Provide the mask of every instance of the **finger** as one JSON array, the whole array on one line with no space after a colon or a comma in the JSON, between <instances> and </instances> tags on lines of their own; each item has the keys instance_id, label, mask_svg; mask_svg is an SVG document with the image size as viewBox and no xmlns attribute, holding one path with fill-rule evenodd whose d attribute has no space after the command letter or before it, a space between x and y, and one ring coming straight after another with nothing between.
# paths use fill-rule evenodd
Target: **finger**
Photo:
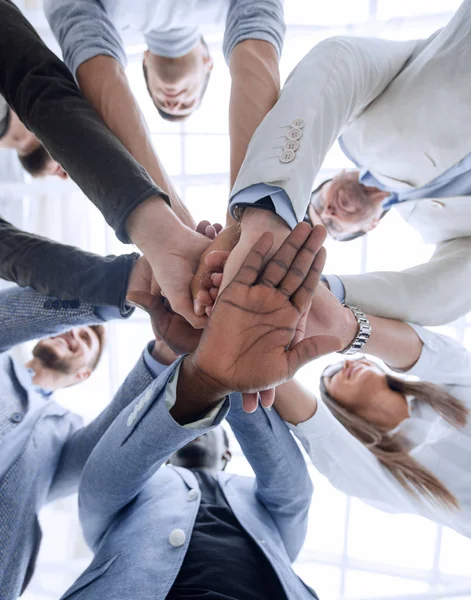
<instances>
[{"instance_id":1,"label":"finger","mask_svg":"<svg viewBox=\"0 0 471 600\"><path fill-rule=\"evenodd\" d=\"M289 368L289 376L293 377L298 369L315 359L319 357L342 349L342 344L340 340L332 336L324 335L319 336L314 336L303 340L287 351Z\"/></svg>"},{"instance_id":2,"label":"finger","mask_svg":"<svg viewBox=\"0 0 471 600\"><path fill-rule=\"evenodd\" d=\"M205 258L205 264L206 268L210 271L222 271L227 260L230 254L230 251L216 250L207 254Z\"/></svg>"},{"instance_id":3,"label":"finger","mask_svg":"<svg viewBox=\"0 0 471 600\"><path fill-rule=\"evenodd\" d=\"M213 226L216 231L217 235L218 234L222 231L223 227L223 225L219 223L214 223Z\"/></svg>"},{"instance_id":4,"label":"finger","mask_svg":"<svg viewBox=\"0 0 471 600\"><path fill-rule=\"evenodd\" d=\"M223 273L213 273L211 276L211 282L213 286L218 288L221 286L223 278Z\"/></svg>"},{"instance_id":5,"label":"finger","mask_svg":"<svg viewBox=\"0 0 471 600\"><path fill-rule=\"evenodd\" d=\"M205 305L197 298L194 299L193 306L194 314L197 316L203 316L205 313Z\"/></svg>"},{"instance_id":6,"label":"finger","mask_svg":"<svg viewBox=\"0 0 471 600\"><path fill-rule=\"evenodd\" d=\"M252 413L256 411L258 407L258 393L242 393L242 406L244 411L248 413Z\"/></svg>"},{"instance_id":7,"label":"finger","mask_svg":"<svg viewBox=\"0 0 471 600\"><path fill-rule=\"evenodd\" d=\"M201 305L205 307L205 306L213 304L213 299L211 295L209 290L200 290L197 295L196 298Z\"/></svg>"},{"instance_id":8,"label":"finger","mask_svg":"<svg viewBox=\"0 0 471 600\"><path fill-rule=\"evenodd\" d=\"M321 248L326 236L326 230L321 226L315 226L311 231L309 236L295 257L290 268L277 288L288 297L292 297L310 275L312 280L312 273L311 268ZM315 282L314 288L317 284Z\"/></svg>"},{"instance_id":9,"label":"finger","mask_svg":"<svg viewBox=\"0 0 471 600\"><path fill-rule=\"evenodd\" d=\"M205 229L204 233L206 237L211 238L209 239L214 240L217 234L215 229L212 225L208 225Z\"/></svg>"},{"instance_id":10,"label":"finger","mask_svg":"<svg viewBox=\"0 0 471 600\"><path fill-rule=\"evenodd\" d=\"M311 227L306 223L300 223L291 232L278 250L267 264L260 279L260 284L272 287L277 287L284 278L286 274L289 270L298 253L310 235Z\"/></svg>"},{"instance_id":11,"label":"finger","mask_svg":"<svg viewBox=\"0 0 471 600\"><path fill-rule=\"evenodd\" d=\"M265 408L269 408L274 404L275 398L275 389L273 388L274 389L265 390L260 392L260 402L261 406Z\"/></svg>"},{"instance_id":12,"label":"finger","mask_svg":"<svg viewBox=\"0 0 471 600\"><path fill-rule=\"evenodd\" d=\"M208 317L210 317L214 309L214 305L210 305L205 307L205 312Z\"/></svg>"},{"instance_id":13,"label":"finger","mask_svg":"<svg viewBox=\"0 0 471 600\"><path fill-rule=\"evenodd\" d=\"M313 296L315 293L320 280L325 263L327 254L325 249L323 246L317 254L311 266L307 276L295 293L291 298L292 304L301 312L305 311L312 301Z\"/></svg>"},{"instance_id":14,"label":"finger","mask_svg":"<svg viewBox=\"0 0 471 600\"><path fill-rule=\"evenodd\" d=\"M156 296L144 291L130 291L126 296L126 303L139 308L147 312L151 310L156 300Z\"/></svg>"},{"instance_id":15,"label":"finger","mask_svg":"<svg viewBox=\"0 0 471 600\"><path fill-rule=\"evenodd\" d=\"M197 224L196 231L201 234L204 235L206 228L212 224L209 221L205 220L204 220Z\"/></svg>"},{"instance_id":16,"label":"finger","mask_svg":"<svg viewBox=\"0 0 471 600\"><path fill-rule=\"evenodd\" d=\"M248 286L253 285L257 280L262 270L264 262L274 242L274 235L270 232L265 232L262 235L249 251L240 268L233 280L233 282Z\"/></svg>"},{"instance_id":17,"label":"finger","mask_svg":"<svg viewBox=\"0 0 471 600\"><path fill-rule=\"evenodd\" d=\"M219 292L219 287L214 287L209 290L209 293L213 301L216 300L217 297Z\"/></svg>"}]
</instances>

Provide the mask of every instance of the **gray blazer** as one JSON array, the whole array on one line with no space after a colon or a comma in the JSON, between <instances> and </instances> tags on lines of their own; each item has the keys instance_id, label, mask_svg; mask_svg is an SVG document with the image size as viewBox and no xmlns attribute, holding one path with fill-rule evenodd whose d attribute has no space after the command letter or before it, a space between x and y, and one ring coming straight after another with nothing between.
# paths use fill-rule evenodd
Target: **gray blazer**
<instances>
[{"instance_id":1,"label":"gray blazer","mask_svg":"<svg viewBox=\"0 0 471 600\"><path fill-rule=\"evenodd\" d=\"M98 315L96 308L79 300L67 301L41 296L30 289L11 288L0 293L0 391L1 395L0 426L10 427L0 440L0 600L12 600L17 598L32 574L41 536L37 515L42 506L49 501L76 492L82 469L90 453L106 429L123 408L152 380L142 361L134 369L132 381L126 380L111 404L89 426L82 428L81 419L51 400L45 399L32 384L30 375L23 365L14 360L7 352L13 346L24 341L59 333L79 325L100 323L104 320ZM18 408L13 414L9 414L8 407L13 401Z\"/></svg>"},{"instance_id":2,"label":"gray blazer","mask_svg":"<svg viewBox=\"0 0 471 600\"><path fill-rule=\"evenodd\" d=\"M164 600L179 571L187 550L200 502L198 482L190 470L163 465L172 453L209 429L191 429L179 426L170 416L165 400L165 393L169 379L176 369L178 361L166 370L147 390L122 412L97 445L85 467L79 491L80 516L86 540L95 553L92 563L61 600L122 600L127 597L136 600ZM240 394L232 394L230 399L231 409L227 418L256 474L256 478L219 473L218 482L230 506L240 523L261 549L275 570L290 600L308 600L316 597L295 574L291 566L304 541L312 492L312 486L303 457L290 433L275 411L259 410L252 415L242 411ZM227 398L212 426L217 426L227 413L229 402Z\"/></svg>"}]
</instances>

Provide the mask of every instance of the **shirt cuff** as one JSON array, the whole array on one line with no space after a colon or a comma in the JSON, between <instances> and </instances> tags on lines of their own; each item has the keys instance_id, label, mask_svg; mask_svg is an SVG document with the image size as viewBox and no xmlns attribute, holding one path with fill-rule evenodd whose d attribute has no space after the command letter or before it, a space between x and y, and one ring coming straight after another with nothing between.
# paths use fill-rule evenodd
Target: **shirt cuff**
<instances>
[{"instance_id":1,"label":"shirt cuff","mask_svg":"<svg viewBox=\"0 0 471 600\"><path fill-rule=\"evenodd\" d=\"M342 282L338 276L334 275L322 275L320 280L327 282L330 290L338 300L344 304L346 295L345 288Z\"/></svg>"},{"instance_id":2,"label":"shirt cuff","mask_svg":"<svg viewBox=\"0 0 471 600\"><path fill-rule=\"evenodd\" d=\"M161 375L168 367L157 361L151 354L154 348L155 340L151 340L147 345L144 351L143 358L146 366L151 376L155 379Z\"/></svg>"},{"instance_id":3,"label":"shirt cuff","mask_svg":"<svg viewBox=\"0 0 471 600\"><path fill-rule=\"evenodd\" d=\"M225 402L226 398L223 398L218 404L208 411L202 419L183 425L182 427L186 429L199 429L208 428L213 426L218 415ZM166 387L165 398L166 406L169 412L173 407L176 401L177 386L182 360L179 364L170 378Z\"/></svg>"},{"instance_id":4,"label":"shirt cuff","mask_svg":"<svg viewBox=\"0 0 471 600\"><path fill-rule=\"evenodd\" d=\"M106 322L117 319L121 319L125 316L129 316L133 311L130 307L130 311L124 315L119 308L110 306L97 306L94 311L97 317Z\"/></svg>"},{"instance_id":5,"label":"shirt cuff","mask_svg":"<svg viewBox=\"0 0 471 600\"><path fill-rule=\"evenodd\" d=\"M320 442L330 436L339 426L338 422L330 411L320 399L318 399L316 413L309 419L296 425L286 422L289 429L300 439L305 440L308 444L313 442L313 440Z\"/></svg>"},{"instance_id":6,"label":"shirt cuff","mask_svg":"<svg viewBox=\"0 0 471 600\"><path fill-rule=\"evenodd\" d=\"M259 202L264 198L269 196L273 204L274 212L286 222L288 226L292 229L297 225L298 221L290 200L285 191L280 187L261 183L249 187L239 192L231 198L229 206L231 215L236 218L234 211L236 207L248 207L252 206L256 207Z\"/></svg>"}]
</instances>

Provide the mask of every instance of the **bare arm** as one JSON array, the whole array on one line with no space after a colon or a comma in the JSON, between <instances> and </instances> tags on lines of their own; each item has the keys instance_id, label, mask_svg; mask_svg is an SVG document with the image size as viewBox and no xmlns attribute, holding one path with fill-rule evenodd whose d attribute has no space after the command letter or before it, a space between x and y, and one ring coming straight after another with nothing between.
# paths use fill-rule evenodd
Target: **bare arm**
<instances>
[{"instance_id":1,"label":"bare arm","mask_svg":"<svg viewBox=\"0 0 471 600\"><path fill-rule=\"evenodd\" d=\"M279 60L277 51L273 45L268 42L259 40L247 40L237 45L231 55L229 64L232 81L229 115L229 124L231 151L230 184L232 188L245 156L248 145L256 129L266 115L276 103L280 89Z\"/></svg>"},{"instance_id":2,"label":"bare arm","mask_svg":"<svg viewBox=\"0 0 471 600\"><path fill-rule=\"evenodd\" d=\"M131 154L146 170L155 183L169 194L173 210L185 224L194 229L196 225L189 212L179 199L163 166L154 150L145 121L138 104L130 88L123 66L114 58L110 56L98 55L81 64L77 71L77 80L82 92L98 113L109 128L123 144Z\"/></svg>"}]
</instances>

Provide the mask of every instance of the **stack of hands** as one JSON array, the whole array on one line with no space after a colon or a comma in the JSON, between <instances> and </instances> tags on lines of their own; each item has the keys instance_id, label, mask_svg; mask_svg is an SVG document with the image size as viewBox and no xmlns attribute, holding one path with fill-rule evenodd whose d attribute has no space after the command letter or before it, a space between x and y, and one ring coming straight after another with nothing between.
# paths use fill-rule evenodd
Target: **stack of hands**
<instances>
[{"instance_id":1,"label":"stack of hands","mask_svg":"<svg viewBox=\"0 0 471 600\"><path fill-rule=\"evenodd\" d=\"M326 256L323 246L326 234L322 226L311 227L305 223L299 224L291 233L285 223L275 214L259 209L246 209L240 225L230 224L226 228L203 220L194 231L186 227L185 236L167 235L167 248L157 253L149 237L139 244L145 254L136 263L128 286L127 301L149 313L156 340L153 355L160 363L171 364L179 355L191 353L191 367L197 370L203 387L206 380L216 381L221 394L237 391L243 392L244 409L249 412L256 410L259 401L266 408L274 402L274 373L278 385L292 378L300 367L317 357L346 347L356 335L357 324L350 310L346 308L319 282ZM257 391L245 386L244 381L254 382L252 370L255 363L259 372Z\"/></svg>"}]
</instances>

